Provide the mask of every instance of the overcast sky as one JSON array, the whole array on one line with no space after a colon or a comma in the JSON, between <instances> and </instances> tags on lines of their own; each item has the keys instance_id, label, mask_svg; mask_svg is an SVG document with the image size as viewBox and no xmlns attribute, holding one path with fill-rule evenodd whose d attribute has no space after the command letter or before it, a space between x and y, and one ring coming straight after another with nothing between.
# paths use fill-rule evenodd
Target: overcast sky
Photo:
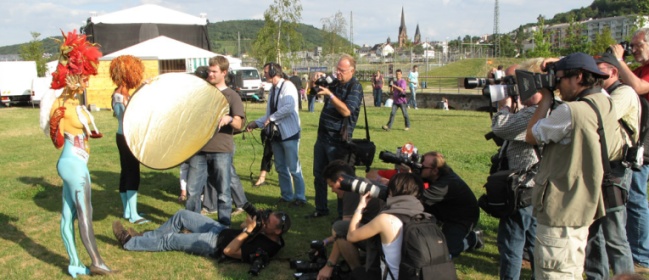
<instances>
[{"instance_id":1,"label":"overcast sky","mask_svg":"<svg viewBox=\"0 0 649 280\"><path fill-rule=\"evenodd\" d=\"M318 28L322 26L321 19L330 17L339 11L346 17L349 29L349 15L353 12L353 35L354 43L360 45L384 42L389 36L394 43L397 39L402 7L405 13L405 20L409 39L413 37L418 23L423 40L441 41L467 35L478 36L493 33L494 11L495 0L417 0L413 1L381 0L302 0L302 22ZM206 13L210 22L245 19L262 19L264 11L274 2L269 0L134 0L0 0L0 46L12 45L27 42L31 39L30 31L39 32L42 39L51 36L60 35L60 29L67 31L77 29L85 23L91 12L101 15L144 4L155 4L197 16L201 13ZM557 13L590 5L593 0L500 0L500 33L508 32L525 23L535 22L539 14L551 18Z\"/></svg>"}]
</instances>

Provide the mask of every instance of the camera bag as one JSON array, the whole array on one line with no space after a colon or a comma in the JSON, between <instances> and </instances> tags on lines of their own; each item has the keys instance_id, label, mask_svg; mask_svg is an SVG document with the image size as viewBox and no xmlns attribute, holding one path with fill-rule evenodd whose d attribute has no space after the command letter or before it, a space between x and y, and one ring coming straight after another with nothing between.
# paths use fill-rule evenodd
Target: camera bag
<instances>
[{"instance_id":1,"label":"camera bag","mask_svg":"<svg viewBox=\"0 0 649 280\"><path fill-rule=\"evenodd\" d=\"M366 166L366 172L370 171L370 167L373 162L376 150L376 145L370 139L370 135L367 116L366 108L363 95L362 100L365 122L366 139L349 139L349 135L347 131L350 126L350 121L349 117L344 119L340 133L348 151L347 155L342 158L355 166ZM348 86L347 95L351 89L351 82ZM347 96L345 96L346 101Z\"/></svg>"},{"instance_id":2,"label":"camera bag","mask_svg":"<svg viewBox=\"0 0 649 280\"><path fill-rule=\"evenodd\" d=\"M627 162L621 161L610 162L608 156L605 134L604 135L601 115L596 105L590 99L583 99L595 112L598 118L598 131L601 150L602 163L604 170L604 174L602 182L602 195L606 211L610 211L615 210L619 207L624 207L628 201L630 188L632 177L632 171Z\"/></svg>"},{"instance_id":3,"label":"camera bag","mask_svg":"<svg viewBox=\"0 0 649 280\"><path fill-rule=\"evenodd\" d=\"M533 187L530 186L534 183L532 181L538 170L539 162L524 169L510 170L502 170L494 173L487 177L487 181L484 186L486 193L481 196L478 200L478 204L485 212L494 217L499 218L503 218L509 216L519 209L531 205Z\"/></svg>"}]
</instances>

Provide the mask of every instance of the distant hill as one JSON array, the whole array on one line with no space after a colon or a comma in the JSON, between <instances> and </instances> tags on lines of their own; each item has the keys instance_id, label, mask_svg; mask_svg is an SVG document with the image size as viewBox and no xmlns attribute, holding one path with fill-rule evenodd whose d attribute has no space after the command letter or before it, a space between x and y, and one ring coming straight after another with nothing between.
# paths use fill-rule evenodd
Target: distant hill
<instances>
[{"instance_id":1,"label":"distant hill","mask_svg":"<svg viewBox=\"0 0 649 280\"><path fill-rule=\"evenodd\" d=\"M252 43L257 36L257 34L264 24L264 20L234 20L232 21L226 21L211 23L208 24L208 32L211 42L212 51L225 54L232 55L237 54L237 34L240 33L241 47L241 52L246 53L251 51ZM297 31L301 33L303 38L302 50L312 50L317 46L323 46L325 41L325 32L310 25L299 24ZM54 54L53 60L56 56L59 47L58 43L51 39L47 38L42 40L45 52ZM27 43L19 44L0 47L0 55L7 54L18 54L21 46ZM345 38L340 37L340 39L349 44ZM62 39L60 36L55 38Z\"/></svg>"},{"instance_id":2,"label":"distant hill","mask_svg":"<svg viewBox=\"0 0 649 280\"><path fill-rule=\"evenodd\" d=\"M594 0L590 6L571 10L567 12L557 14L551 19L546 19L546 24L568 23L571 17L574 17L576 21L582 21L591 18L602 18L626 15L634 15L649 14L649 0Z\"/></svg>"}]
</instances>

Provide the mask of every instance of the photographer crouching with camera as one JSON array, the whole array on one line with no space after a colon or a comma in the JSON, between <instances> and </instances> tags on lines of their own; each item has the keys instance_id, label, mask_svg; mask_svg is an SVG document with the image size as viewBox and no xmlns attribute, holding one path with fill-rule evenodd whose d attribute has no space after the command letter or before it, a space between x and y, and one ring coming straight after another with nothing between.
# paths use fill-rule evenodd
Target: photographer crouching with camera
<instances>
[{"instance_id":1,"label":"photographer crouching with camera","mask_svg":"<svg viewBox=\"0 0 649 280\"><path fill-rule=\"evenodd\" d=\"M539 161L540 153L536 147L525 142L525 137L528 124L538 106L542 96L539 91L524 100L518 95L506 97L498 102L498 111L492 119L492 133L505 141L500 150L499 163L506 161L508 164L499 164L501 170L519 170L531 167ZM531 203L524 207L517 207L512 214L500 218L498 227L497 240L498 250L500 254L500 279L519 279L520 275L524 251L528 252L533 272L534 268L533 262L534 258L533 254L536 231L536 220L533 216ZM541 73L542 58L526 60L519 65L510 66L505 72L505 76L514 76L516 69L526 70L536 73ZM531 188L534 184L528 184L527 188ZM528 183L533 182L528 179Z\"/></svg>"},{"instance_id":2,"label":"photographer crouching with camera","mask_svg":"<svg viewBox=\"0 0 649 280\"><path fill-rule=\"evenodd\" d=\"M249 202L243 208L248 214L246 220L241 226L244 230L236 229L231 229L208 217L188 210L179 210L166 222L155 230L139 233L131 228L126 230L118 220L113 223L113 232L121 247L129 251L181 251L192 254L221 258L223 256L242 261L255 264L258 257L265 261L277 254L285 245L282 235L290 229L291 223L290 217L285 212L268 210L257 211ZM259 273L257 268L256 272L251 267L251 274ZM191 233L182 233L183 229Z\"/></svg>"},{"instance_id":3,"label":"photographer crouching with camera","mask_svg":"<svg viewBox=\"0 0 649 280\"><path fill-rule=\"evenodd\" d=\"M335 266L341 256L347 263L352 271L362 266L359 252L359 248L365 252L365 262L364 271L379 271L380 241L377 236L361 241L354 243L350 242L346 239L349 227L349 223L361 198L361 194L352 190L354 182L359 183L355 175L354 167L341 160L335 160L325 167L323 175L332 191L342 197L343 205L343 211L342 220L336 221L332 226L332 235L323 240L324 245L333 244L331 252L324 267L319 271L317 279L322 280L330 279ZM377 216L384 205L383 199L372 199L367 204L360 223L365 224Z\"/></svg>"},{"instance_id":4,"label":"photographer crouching with camera","mask_svg":"<svg viewBox=\"0 0 649 280\"><path fill-rule=\"evenodd\" d=\"M328 96L324 104L319 120L317 139L314 146L313 169L315 193L315 211L306 218L316 218L329 215L327 196L327 187L326 182L322 175L325 167L333 160L346 158L350 153L347 143L352 137L358 118L363 97L363 87L354 76L355 72L356 62L352 56L344 54L339 60L336 70L337 78L327 77L321 78L322 82L316 82L318 89L317 95ZM338 198L338 215L342 217L342 200Z\"/></svg>"}]
</instances>

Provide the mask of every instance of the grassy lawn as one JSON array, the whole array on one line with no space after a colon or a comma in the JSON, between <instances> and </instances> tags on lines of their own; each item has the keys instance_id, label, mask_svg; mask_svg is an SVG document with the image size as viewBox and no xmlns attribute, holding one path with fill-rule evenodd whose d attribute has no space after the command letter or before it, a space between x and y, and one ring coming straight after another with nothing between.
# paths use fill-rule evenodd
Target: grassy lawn
<instances>
[{"instance_id":1,"label":"grassy lawn","mask_svg":"<svg viewBox=\"0 0 649 280\"><path fill-rule=\"evenodd\" d=\"M38 127L38 110L30 107L0 108L0 171L0 190L5 198L0 198L0 259L3 279L66 279L68 260L59 231L62 182L56 171L56 162L60 153ZM110 279L247 279L248 264L220 264L213 259L176 252L149 253L145 252L128 252L120 248L112 233L111 222L119 219L128 226L128 222L122 219L121 202L118 195L119 169L118 153L115 143L116 121L109 111L94 112L98 127L105 137L90 140L91 154L89 168L92 180L95 234L100 253L110 267L121 272ZM384 132L380 127L388 121L390 109L370 107L368 113L371 135L379 150L393 150L409 141L413 141L421 153L432 150L441 151L458 174L464 178L478 196L483 193L482 187L489 168L489 158L497 147L482 136L489 131L490 121L487 113L464 111L445 111L429 109L409 110L412 126L410 131L403 131L403 119L399 114L391 132ZM283 208L292 216L293 226L286 236L287 246L261 273L259 279L293 279L287 259L305 259L310 240L323 238L330 233L330 224L336 215L314 220L307 220L301 217L313 211L313 148L322 103L317 103L315 113L301 112L302 134L300 157L307 186L308 205L303 208ZM139 231L154 229L183 207L175 201L179 193L178 168L160 171L142 168L139 209L152 223L134 226ZM270 183L258 189L251 187L258 174L262 149L259 139L259 132L234 137L237 145L235 164L249 200L259 208L273 208L279 196L276 172L272 171L266 181ZM480 251L464 254L455 261L460 279L496 279L498 272L498 254L495 242L497 220L482 213L480 224L486 235L486 247ZM246 103L246 108L249 119L257 118L264 112L265 104ZM90 260L77 234L77 251L86 265L90 265ZM357 139L365 136L362 113L355 134ZM335 194L329 193L329 208L336 209ZM375 167L391 167L379 160L376 152ZM233 217L233 225L238 225L244 217L240 215ZM521 278L530 278L530 270L525 269Z\"/></svg>"}]
</instances>

